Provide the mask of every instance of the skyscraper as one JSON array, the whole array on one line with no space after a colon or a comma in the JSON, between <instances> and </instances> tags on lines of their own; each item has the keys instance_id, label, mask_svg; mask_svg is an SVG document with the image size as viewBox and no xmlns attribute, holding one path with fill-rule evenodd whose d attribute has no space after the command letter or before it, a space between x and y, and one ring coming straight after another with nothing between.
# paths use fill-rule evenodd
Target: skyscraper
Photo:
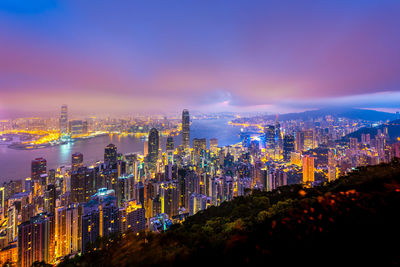
<instances>
[{"instance_id":1,"label":"skyscraper","mask_svg":"<svg viewBox=\"0 0 400 267\"><path fill-rule=\"evenodd\" d=\"M185 150L190 148L190 120L189 111L186 109L184 109L182 113L182 144Z\"/></svg>"},{"instance_id":2,"label":"skyscraper","mask_svg":"<svg viewBox=\"0 0 400 267\"><path fill-rule=\"evenodd\" d=\"M18 266L25 267L33 266L31 265L36 261L44 261L50 263L54 260L54 240L54 216L49 216L46 214L40 214L23 223L18 226Z\"/></svg>"},{"instance_id":3,"label":"skyscraper","mask_svg":"<svg viewBox=\"0 0 400 267\"><path fill-rule=\"evenodd\" d=\"M150 167L151 170L155 171L158 158L159 146L159 133L157 129L153 128L152 128L149 133L148 142L148 159Z\"/></svg>"},{"instance_id":4,"label":"skyscraper","mask_svg":"<svg viewBox=\"0 0 400 267\"><path fill-rule=\"evenodd\" d=\"M272 125L267 125L264 129L265 137L266 147L270 149L274 149L275 147L275 127Z\"/></svg>"},{"instance_id":5,"label":"skyscraper","mask_svg":"<svg viewBox=\"0 0 400 267\"><path fill-rule=\"evenodd\" d=\"M206 138L195 138L193 139L193 143L194 153L198 156L199 156L204 152L207 150L207 142Z\"/></svg>"},{"instance_id":6,"label":"skyscraper","mask_svg":"<svg viewBox=\"0 0 400 267\"><path fill-rule=\"evenodd\" d=\"M214 153L216 153L218 149L218 139L216 138L212 138L209 140L210 146L210 151Z\"/></svg>"},{"instance_id":7,"label":"skyscraper","mask_svg":"<svg viewBox=\"0 0 400 267\"><path fill-rule=\"evenodd\" d=\"M62 105L61 108L60 125L60 130L61 134L66 134L68 131L68 110L67 105Z\"/></svg>"},{"instance_id":8,"label":"skyscraper","mask_svg":"<svg viewBox=\"0 0 400 267\"><path fill-rule=\"evenodd\" d=\"M106 146L104 156L104 161L107 165L112 166L117 163L117 148L114 144L110 144Z\"/></svg>"},{"instance_id":9,"label":"skyscraper","mask_svg":"<svg viewBox=\"0 0 400 267\"><path fill-rule=\"evenodd\" d=\"M291 151L292 153L295 149L294 140L294 136L292 135L285 135L283 141L283 160L287 162L290 161L291 157Z\"/></svg>"},{"instance_id":10,"label":"skyscraper","mask_svg":"<svg viewBox=\"0 0 400 267\"><path fill-rule=\"evenodd\" d=\"M174 146L174 142L173 137L169 136L167 139L166 144L167 161L169 163L173 163L173 158Z\"/></svg>"},{"instance_id":11,"label":"skyscraper","mask_svg":"<svg viewBox=\"0 0 400 267\"><path fill-rule=\"evenodd\" d=\"M314 180L314 157L312 157L308 155L304 155L303 158L303 183L310 185L310 184L314 182L315 178Z\"/></svg>"},{"instance_id":12,"label":"skyscraper","mask_svg":"<svg viewBox=\"0 0 400 267\"><path fill-rule=\"evenodd\" d=\"M39 181L40 177L42 174L46 174L46 169L47 163L46 159L42 158L37 158L34 160L32 160L31 165L31 177L33 181Z\"/></svg>"},{"instance_id":13,"label":"skyscraper","mask_svg":"<svg viewBox=\"0 0 400 267\"><path fill-rule=\"evenodd\" d=\"M166 151L173 150L174 150L174 142L173 137L169 136L166 141Z\"/></svg>"},{"instance_id":14,"label":"skyscraper","mask_svg":"<svg viewBox=\"0 0 400 267\"><path fill-rule=\"evenodd\" d=\"M76 153L72 154L72 171L77 170L81 167L83 167L83 154L81 153Z\"/></svg>"}]
</instances>

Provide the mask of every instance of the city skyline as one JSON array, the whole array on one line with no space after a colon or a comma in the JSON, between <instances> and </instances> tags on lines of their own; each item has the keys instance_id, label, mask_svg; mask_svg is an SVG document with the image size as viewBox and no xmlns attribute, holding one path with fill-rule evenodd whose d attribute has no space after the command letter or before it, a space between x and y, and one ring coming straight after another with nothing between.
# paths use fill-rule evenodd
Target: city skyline
<instances>
[{"instance_id":1,"label":"city skyline","mask_svg":"<svg viewBox=\"0 0 400 267\"><path fill-rule=\"evenodd\" d=\"M400 181L400 0L303 0L299 1L257 0L148 1L2 0L0 4L0 266L25 267L40 266L281 266L335 264L388 266L399 264Z\"/></svg>"},{"instance_id":2,"label":"city skyline","mask_svg":"<svg viewBox=\"0 0 400 267\"><path fill-rule=\"evenodd\" d=\"M282 113L338 105L394 111L399 108L400 96L400 54L398 50L400 43L400 19L397 15L400 5L397 1L338 1L327 3L308 1L287 4L274 1L226 1L194 3L136 2L112 4L102 1L94 3L78 1L59 2L42 1L38 4L25 1L1 1L0 6L0 28L2 48L0 52L0 117L52 112L66 102L73 111L85 113L125 114L135 112L169 112L183 109L244 112L255 111Z\"/></svg>"}]
</instances>

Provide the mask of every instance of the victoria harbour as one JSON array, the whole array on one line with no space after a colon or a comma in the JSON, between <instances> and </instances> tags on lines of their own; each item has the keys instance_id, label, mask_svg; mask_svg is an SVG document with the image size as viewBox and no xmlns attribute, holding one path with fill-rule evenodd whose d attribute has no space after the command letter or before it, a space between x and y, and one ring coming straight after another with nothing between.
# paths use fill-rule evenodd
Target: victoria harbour
<instances>
[{"instance_id":1,"label":"victoria harbour","mask_svg":"<svg viewBox=\"0 0 400 267\"><path fill-rule=\"evenodd\" d=\"M104 149L108 144L112 143L116 145L119 153L143 153L144 147L144 139L136 138L133 136L120 136L116 134L109 134L86 139L78 140L65 144L38 149L26 150L18 150L10 148L5 145L0 145L0 182L23 179L30 176L31 171L30 164L33 159L40 157L46 158L49 169L56 169L61 166L67 166L71 165L71 154L79 152L84 154L84 163L88 165L104 159ZM240 141L238 134L241 128L228 125L228 119L207 119L205 120L193 120L191 126L191 139L196 138L218 138L220 145L224 146L234 144ZM165 150L166 137L160 138L161 144L161 149ZM173 139L178 146L181 142L180 136L177 136Z\"/></svg>"}]
</instances>

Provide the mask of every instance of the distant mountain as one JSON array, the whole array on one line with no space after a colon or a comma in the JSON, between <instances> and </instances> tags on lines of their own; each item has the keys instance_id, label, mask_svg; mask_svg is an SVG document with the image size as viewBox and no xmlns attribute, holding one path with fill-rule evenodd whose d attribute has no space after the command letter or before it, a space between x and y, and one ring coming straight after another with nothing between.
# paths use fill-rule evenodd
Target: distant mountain
<instances>
[{"instance_id":1,"label":"distant mountain","mask_svg":"<svg viewBox=\"0 0 400 267\"><path fill-rule=\"evenodd\" d=\"M362 134L370 134L371 138L371 139L375 137L376 136L379 129L383 131L387 126L388 130L388 133L391 141L392 140L396 140L399 136L400 138L400 120L395 120L384 124L382 124L376 127L365 127L358 130L343 137L342 140L347 140L351 137L354 138L358 138L359 142L361 139Z\"/></svg>"},{"instance_id":2,"label":"distant mountain","mask_svg":"<svg viewBox=\"0 0 400 267\"><path fill-rule=\"evenodd\" d=\"M298 120L312 120L329 115L345 118L352 119L356 119L370 121L381 121L396 120L396 114L392 113L383 112L372 110L361 109L349 108L338 107L336 108L323 108L323 109L307 111L298 113L279 114L279 121ZM247 120L257 120L261 119L266 120L274 120L276 116L274 115L267 115L263 116L259 116L250 118L245 118L237 119L233 122L243 122Z\"/></svg>"}]
</instances>

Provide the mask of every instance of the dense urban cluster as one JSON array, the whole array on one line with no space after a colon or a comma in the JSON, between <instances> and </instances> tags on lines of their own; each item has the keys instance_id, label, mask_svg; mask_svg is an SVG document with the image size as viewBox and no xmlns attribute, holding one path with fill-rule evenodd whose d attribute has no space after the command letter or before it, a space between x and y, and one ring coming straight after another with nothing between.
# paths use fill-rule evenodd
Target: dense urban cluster
<instances>
[{"instance_id":1,"label":"dense urban cluster","mask_svg":"<svg viewBox=\"0 0 400 267\"><path fill-rule=\"evenodd\" d=\"M390 136L387 126L378 130L375 136L364 132L358 137L347 137L364 126L366 122L328 116L308 121L292 120L281 123L277 120L249 123L235 123L241 127L241 143L220 147L217 139L190 138L190 116L188 110L183 110L180 127L182 143L177 146L172 135L167 138L165 147L161 147L160 136L163 130L156 127L149 129L144 147L144 153L121 154L113 143L104 148L104 160L84 167L84 154L77 152L72 155L71 165L48 170L45 157L32 160L30 178L7 182L0 189L1 221L0 230L0 260L2 264L9 262L23 267L30 266L36 261L56 264L65 257L95 250L97 239L146 231L162 232L175 223L181 223L188 217L208 208L244 195L253 190L271 191L279 187L291 184L300 184L311 187L330 182L360 166L379 164L400 156L400 144ZM67 120L67 108L63 105L59 122L60 137L87 129L84 123L76 123Z\"/></svg>"}]
</instances>

